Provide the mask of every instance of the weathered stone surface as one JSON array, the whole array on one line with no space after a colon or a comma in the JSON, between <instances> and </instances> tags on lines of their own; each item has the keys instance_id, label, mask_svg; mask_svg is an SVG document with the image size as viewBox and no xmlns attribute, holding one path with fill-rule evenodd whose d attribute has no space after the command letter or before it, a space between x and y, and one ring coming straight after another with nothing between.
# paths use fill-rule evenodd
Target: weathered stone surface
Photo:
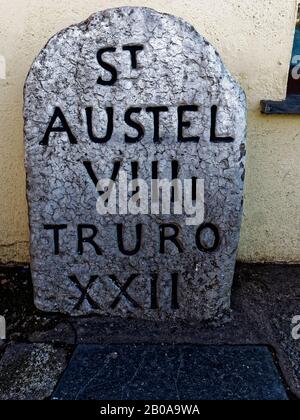
<instances>
[{"instance_id":1,"label":"weathered stone surface","mask_svg":"<svg viewBox=\"0 0 300 420\"><path fill-rule=\"evenodd\" d=\"M130 345L122 346L79 345L75 351L70 363L61 380L53 396L54 399L71 400L200 400L286 400L287 396L269 350L263 346L194 346L180 345L172 346Z\"/></svg>"},{"instance_id":2,"label":"weathered stone surface","mask_svg":"<svg viewBox=\"0 0 300 420\"><path fill-rule=\"evenodd\" d=\"M49 344L10 344L7 348L0 362L0 400L42 400L49 397L52 393L57 382L67 365L67 359L68 351L62 348L55 347Z\"/></svg>"},{"instance_id":3,"label":"weathered stone surface","mask_svg":"<svg viewBox=\"0 0 300 420\"><path fill-rule=\"evenodd\" d=\"M56 311L77 315L93 313L140 317L151 319L220 319L230 307L230 293L241 221L246 129L246 106L244 93L225 68L214 48L183 20L144 8L118 8L97 13L84 22L66 29L53 37L34 62L25 85L25 139L31 235L32 272L36 307L46 311ZM216 226L220 239L215 250L209 253L195 241L198 226L186 226L186 215L150 215L100 216L95 209L99 196L90 169L98 178L111 178L115 161L131 175L131 162L138 162L139 177L150 181L153 161L158 161L159 178L171 178L171 161L178 161L180 180L196 177L205 181L205 209L204 222ZM93 136L105 137L107 125L106 108L113 107L114 119L112 137L105 143L94 143L88 130L86 108L93 107ZM136 224L143 224L141 250L130 257L121 252L117 239L117 223L124 225L124 248L134 250L136 243ZM132 107L142 108L132 119L143 125L143 138L131 144L125 142L124 135L135 137L138 132L124 121L125 111ZM179 237L183 252L179 252L179 245L168 240L165 245L165 253L161 253L160 235L165 223L179 226ZM86 243L78 247L78 225L94 225L99 230L94 240L98 245L98 256L93 245ZM56 107L60 108L72 133L58 132L45 137ZM165 105L169 110L160 114L160 141L154 142L153 114L145 108ZM99 64L99 48L116 48L116 52L106 52L101 59L117 69L117 80L112 86L99 84L98 79L109 81L114 76L111 67L104 69ZM183 121L190 121L190 127L183 127L184 141L179 141L178 106L195 106L194 111L184 112ZM214 242L212 232L206 229L201 240L204 248L210 248ZM137 64L123 46L136 45L144 48L136 54ZM52 225L60 225L59 240L55 254L53 230L48 227ZM62 127L62 116L57 114L53 127ZM215 134L212 129L214 106L217 106ZM84 228L83 237L91 236L92 230ZM166 230L166 235L174 234L174 227ZM200 137L194 143L186 137Z\"/></svg>"}]
</instances>

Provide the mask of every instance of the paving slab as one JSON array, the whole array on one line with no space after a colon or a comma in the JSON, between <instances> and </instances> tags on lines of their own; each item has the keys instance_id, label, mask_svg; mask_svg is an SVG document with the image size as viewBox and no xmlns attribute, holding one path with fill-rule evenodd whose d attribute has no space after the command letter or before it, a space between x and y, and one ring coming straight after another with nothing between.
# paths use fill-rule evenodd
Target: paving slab
<instances>
[{"instance_id":1,"label":"paving slab","mask_svg":"<svg viewBox=\"0 0 300 420\"><path fill-rule=\"evenodd\" d=\"M48 398L53 391L56 384L67 365L68 351L49 344L11 344L7 347L3 356L0 362L0 400L42 400Z\"/></svg>"},{"instance_id":2,"label":"paving slab","mask_svg":"<svg viewBox=\"0 0 300 420\"><path fill-rule=\"evenodd\" d=\"M268 347L264 346L208 346L186 345L79 345L75 351L69 365L52 397L59 400L287 400L287 396L282 382Z\"/></svg>"}]
</instances>

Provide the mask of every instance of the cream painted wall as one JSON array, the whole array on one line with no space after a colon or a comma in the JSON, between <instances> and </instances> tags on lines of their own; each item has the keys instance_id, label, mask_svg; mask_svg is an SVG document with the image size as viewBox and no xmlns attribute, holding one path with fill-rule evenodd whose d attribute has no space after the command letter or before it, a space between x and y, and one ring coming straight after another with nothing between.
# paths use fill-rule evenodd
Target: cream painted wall
<instances>
[{"instance_id":1,"label":"cream painted wall","mask_svg":"<svg viewBox=\"0 0 300 420\"><path fill-rule=\"evenodd\" d=\"M102 9L124 5L147 6L185 18L218 49L225 63L246 91L249 103L249 135L244 217L239 254L239 259L245 261L300 262L300 117L266 117L259 113L259 101L263 99L284 99L296 16L296 0L153 0L105 0L53 0L47 2L43 0L0 0L0 54L6 58L6 79L0 81L0 263L29 262L28 237L28 227L23 160L22 90L25 77L34 58L50 37L62 28L85 19L92 13Z\"/></svg>"}]
</instances>

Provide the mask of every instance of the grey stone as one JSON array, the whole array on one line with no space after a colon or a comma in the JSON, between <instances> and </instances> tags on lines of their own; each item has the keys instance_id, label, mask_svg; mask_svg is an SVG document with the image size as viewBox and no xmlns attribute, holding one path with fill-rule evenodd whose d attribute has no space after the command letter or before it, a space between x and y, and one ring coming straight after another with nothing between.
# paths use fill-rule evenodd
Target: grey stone
<instances>
[{"instance_id":1,"label":"grey stone","mask_svg":"<svg viewBox=\"0 0 300 420\"><path fill-rule=\"evenodd\" d=\"M246 102L244 93L225 68L217 52L194 28L180 18L158 13L150 9L125 7L96 13L83 23L69 27L53 37L37 57L29 73L25 87L25 105L24 109L27 188L30 218L32 273L36 306L43 311L82 315L92 313L157 320L180 319L217 320L223 318L230 308L230 295L241 223L246 131ZM139 178L151 180L151 161L159 161L159 177L171 179L171 160L179 161L179 176L180 180L196 177L205 181L205 223L212 223L218 230L221 239L213 252L197 247L196 234L199 226L186 225L186 215L114 215L100 216L95 209L99 194L87 169L89 164L98 179L111 177L114 163L119 161L131 178L131 161L139 161ZM103 144L92 142L88 134L86 107L93 107L93 128L95 137L105 136L107 121L105 108L114 107L114 127L111 139ZM124 135L135 136L137 131L124 123L125 111L131 107L139 107L143 110L132 118L144 125L144 138L133 144L124 143ZM56 107L61 109L76 140L66 133L51 133L45 146L45 134ZM136 247L136 224L143 224L142 246L138 253L131 256L123 255L118 246L116 224L124 224L124 246L131 250ZM161 225L171 223L178 226L183 252L171 241L167 241L164 255L160 251L160 239ZM83 254L78 247L78 228L79 224L90 224L97 228L98 255L90 243L83 243ZM97 83L98 79L110 80L111 72L100 67L97 57L98 48L116 47L115 53L107 52L102 59L117 68L117 82L112 86L104 86ZM199 111L184 113L184 121L190 121L191 126L183 129L184 137L199 136L199 142L178 141L178 106L195 105ZM153 115L144 109L150 106L168 106L169 112L161 113L160 142L153 142ZM60 231L59 255L54 255L54 232L44 229L44 225L68 225ZM131 61L129 51L122 50L123 45L141 44L144 50L137 52L137 69ZM222 138L217 142L211 141L211 118L213 106L217 106L215 135ZM202 245L209 248L215 240L210 230L206 228L201 237ZM92 230L84 229L84 236L91 236ZM53 127L62 126L58 117ZM234 138L232 142L224 141L226 137ZM174 229L168 229L166 235L172 234ZM154 285L157 279L156 293Z\"/></svg>"},{"instance_id":2,"label":"grey stone","mask_svg":"<svg viewBox=\"0 0 300 420\"><path fill-rule=\"evenodd\" d=\"M61 380L52 398L62 400L286 400L287 396L271 355L267 347L261 346L202 346L180 345L173 346L141 345L120 346L80 345L75 351L70 363Z\"/></svg>"},{"instance_id":3,"label":"grey stone","mask_svg":"<svg viewBox=\"0 0 300 420\"><path fill-rule=\"evenodd\" d=\"M62 348L56 347L49 344L10 344L7 348L0 362L0 400L42 400L49 397L52 393L60 377L67 365L67 359L68 351Z\"/></svg>"}]
</instances>

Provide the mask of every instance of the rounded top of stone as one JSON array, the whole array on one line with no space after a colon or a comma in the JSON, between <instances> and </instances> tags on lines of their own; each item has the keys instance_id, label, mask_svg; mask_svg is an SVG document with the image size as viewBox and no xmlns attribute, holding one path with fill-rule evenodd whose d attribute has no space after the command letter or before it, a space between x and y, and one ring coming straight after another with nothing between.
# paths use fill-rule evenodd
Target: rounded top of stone
<instances>
[{"instance_id":1,"label":"rounded top of stone","mask_svg":"<svg viewBox=\"0 0 300 420\"><path fill-rule=\"evenodd\" d=\"M164 44L172 43L173 50L180 55L190 56L193 64L198 60L198 65L206 69L202 76L206 78L213 74L218 79L226 78L239 87L240 95L243 97L244 93L238 84L224 65L219 54L213 46L189 23L182 18L146 7L139 7L125 6L123 7L111 8L96 12L91 15L85 20L79 23L74 24L60 31L53 36L42 50L35 60L29 72L36 66L40 66L42 62L49 60L49 55L44 52L50 49L53 51L52 45L56 49L60 42L65 42L68 37L69 46L73 43L81 44L92 36L97 38L97 42L114 45L123 37L126 43L144 42L157 37L160 41L160 45L157 43L153 44L152 49L157 49ZM181 51L179 45L180 41L182 44ZM26 90L27 80L24 86ZM56 55L58 60L59 51Z\"/></svg>"}]
</instances>

